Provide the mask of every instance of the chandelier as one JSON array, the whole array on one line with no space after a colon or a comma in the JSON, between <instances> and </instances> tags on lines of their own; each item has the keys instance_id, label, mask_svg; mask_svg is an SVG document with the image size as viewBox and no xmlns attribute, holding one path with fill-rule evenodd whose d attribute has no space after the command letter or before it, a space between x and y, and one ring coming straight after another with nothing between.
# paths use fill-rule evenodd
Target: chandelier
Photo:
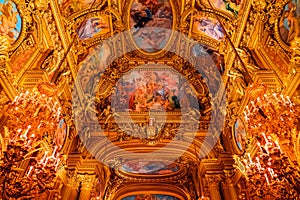
<instances>
[{"instance_id":1,"label":"chandelier","mask_svg":"<svg viewBox=\"0 0 300 200\"><path fill-rule=\"evenodd\" d=\"M275 135L280 138L291 139L296 129L298 122L299 124L298 115L299 113L294 109L295 105L293 104L288 96L286 98L284 95L275 93L266 93L266 87L262 84L256 86L252 86L249 91L250 95L252 94L255 96L257 96L256 99L250 102L250 106L246 106L245 114L245 118L250 135L260 135L260 133L264 133L265 135L270 136ZM261 93L254 93L254 90L256 90L259 89Z\"/></svg>"},{"instance_id":2,"label":"chandelier","mask_svg":"<svg viewBox=\"0 0 300 200\"><path fill-rule=\"evenodd\" d=\"M293 136L296 132L296 128L298 123L298 114L294 107L296 106L291 102L290 98L276 93L267 93L266 87L262 84L251 86L248 91L250 96L255 97L255 100L251 101L249 106L246 106L245 113L245 119L247 127L248 140L245 153L241 156L234 156L235 162L235 167L246 177L247 183L248 193L251 193L260 198L273 200L292 199L300 199L300 176L297 166L290 159L282 148L279 141L292 141Z\"/></svg>"},{"instance_id":3,"label":"chandelier","mask_svg":"<svg viewBox=\"0 0 300 200\"><path fill-rule=\"evenodd\" d=\"M54 85L47 83L41 83L37 89L20 93L8 106L6 110L6 116L7 120L4 129L4 138L1 138L2 149L0 153L0 182L2 189L0 195L1 199L8 199L12 198L23 199L31 199L46 191L54 188L56 174L60 161L59 148L48 141L53 141L54 134L57 129L58 123L60 119L60 108L58 103L53 103L52 96L55 94Z\"/></svg>"},{"instance_id":4,"label":"chandelier","mask_svg":"<svg viewBox=\"0 0 300 200\"><path fill-rule=\"evenodd\" d=\"M292 164L287 156L283 152L278 143L278 141L274 141L270 136L267 138L265 134L261 134L261 135L257 137L257 143L253 145L255 150L257 150L254 157L252 157L250 152L246 152L242 157L235 156L234 158L236 162L236 168L240 170L245 176L248 182L248 187L251 191L248 193L252 193L259 197L265 199L280 200L287 199L285 200L299 199L300 189L300 175L297 168Z\"/></svg>"}]
</instances>

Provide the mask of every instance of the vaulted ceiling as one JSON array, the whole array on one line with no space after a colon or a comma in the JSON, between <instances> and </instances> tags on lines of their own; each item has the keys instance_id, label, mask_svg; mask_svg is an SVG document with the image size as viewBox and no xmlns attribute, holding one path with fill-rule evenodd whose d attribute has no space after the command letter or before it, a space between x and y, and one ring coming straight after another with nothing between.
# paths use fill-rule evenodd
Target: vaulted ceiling
<instances>
[{"instance_id":1,"label":"vaulted ceiling","mask_svg":"<svg viewBox=\"0 0 300 200\"><path fill-rule=\"evenodd\" d=\"M59 89L54 99L62 106L63 117L68 127L68 133L63 143L62 152L66 168L59 174L61 187L69 186L71 191L79 187L79 182L86 183L84 187L93 192L86 194L86 198L99 196L103 199L139 199L156 198L152 195L163 195L180 199L197 199L204 195L214 199L220 198L211 194L217 190L216 183L234 184L237 194L221 192L225 199L235 199L244 188L238 186L243 177L234 168L232 154L240 155L245 152L247 135L239 139L235 129L241 128L245 131L243 113L251 98L249 87L263 82L269 89L292 97L295 102L299 102L299 19L299 2L286 0L254 0L250 1L212 0L64 0L15 0L10 3L2 1L2 20L0 36L8 36L9 40L1 40L0 67L0 106L3 110L6 104L14 99L17 93L25 89L33 88L42 82L53 82ZM75 198L75 194L64 189L61 193L62 199ZM4 12L10 5L14 6L10 12ZM49 199L54 198L54 192L47 195ZM5 125L5 120L1 120L1 125Z\"/></svg>"}]
</instances>

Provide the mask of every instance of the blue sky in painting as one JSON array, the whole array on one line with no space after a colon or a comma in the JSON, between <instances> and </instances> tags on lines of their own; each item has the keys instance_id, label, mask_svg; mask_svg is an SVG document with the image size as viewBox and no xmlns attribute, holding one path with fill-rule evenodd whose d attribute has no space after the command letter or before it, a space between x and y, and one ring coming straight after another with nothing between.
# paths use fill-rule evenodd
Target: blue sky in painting
<instances>
[{"instance_id":1,"label":"blue sky in painting","mask_svg":"<svg viewBox=\"0 0 300 200\"><path fill-rule=\"evenodd\" d=\"M17 39L17 36L18 38L20 32L21 32L22 21L20 16L18 13L17 18L16 30L14 30L15 39ZM6 0L0 0L0 3L4 4L10 1ZM14 10L15 11L17 11L16 5L11 1L9 2L12 2ZM0 14L2 14L1 11Z\"/></svg>"}]
</instances>

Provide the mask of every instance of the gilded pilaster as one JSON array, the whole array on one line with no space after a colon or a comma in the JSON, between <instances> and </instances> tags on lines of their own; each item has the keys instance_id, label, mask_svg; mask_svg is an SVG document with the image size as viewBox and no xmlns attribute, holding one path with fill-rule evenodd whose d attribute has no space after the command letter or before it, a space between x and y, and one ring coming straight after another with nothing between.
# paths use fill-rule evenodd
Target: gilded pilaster
<instances>
[{"instance_id":1,"label":"gilded pilaster","mask_svg":"<svg viewBox=\"0 0 300 200\"><path fill-rule=\"evenodd\" d=\"M76 172L72 170L73 171L68 171L67 177L67 181L68 181L66 185L64 185L62 195L62 199L73 199L75 200L77 198L78 194L79 183L77 177L78 176Z\"/></svg>"},{"instance_id":2,"label":"gilded pilaster","mask_svg":"<svg viewBox=\"0 0 300 200\"><path fill-rule=\"evenodd\" d=\"M205 181L207 185L209 191L210 197L211 200L222 200L219 188L219 186L221 179L221 175L206 175L205 177Z\"/></svg>"},{"instance_id":3,"label":"gilded pilaster","mask_svg":"<svg viewBox=\"0 0 300 200\"><path fill-rule=\"evenodd\" d=\"M79 175L78 178L80 180L81 184L80 191L79 200L89 200L91 196L91 194L94 184L96 180L95 175L90 175L84 174L86 175Z\"/></svg>"},{"instance_id":4,"label":"gilded pilaster","mask_svg":"<svg viewBox=\"0 0 300 200\"><path fill-rule=\"evenodd\" d=\"M226 171L224 175L221 183L222 189L224 196L225 200L238 200L237 192L236 191L233 183L231 179L232 178L232 174L231 176L230 172Z\"/></svg>"}]
</instances>

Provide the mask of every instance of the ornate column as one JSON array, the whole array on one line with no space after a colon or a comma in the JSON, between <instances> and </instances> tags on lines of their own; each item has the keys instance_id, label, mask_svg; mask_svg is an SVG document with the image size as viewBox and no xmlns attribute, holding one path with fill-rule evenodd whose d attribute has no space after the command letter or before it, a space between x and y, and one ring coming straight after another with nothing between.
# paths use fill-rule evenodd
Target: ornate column
<instances>
[{"instance_id":1,"label":"ornate column","mask_svg":"<svg viewBox=\"0 0 300 200\"><path fill-rule=\"evenodd\" d=\"M222 200L219 189L219 184L221 179L221 175L206 175L205 177L205 181L207 185L210 195L210 199L213 200Z\"/></svg>"},{"instance_id":2,"label":"ornate column","mask_svg":"<svg viewBox=\"0 0 300 200\"><path fill-rule=\"evenodd\" d=\"M73 199L75 200L77 197L78 193L76 189L78 188L74 187L74 185L70 184L68 184L64 186L63 190L62 199Z\"/></svg>"},{"instance_id":3,"label":"ornate column","mask_svg":"<svg viewBox=\"0 0 300 200\"><path fill-rule=\"evenodd\" d=\"M221 182L222 192L225 200L231 200L231 197L228 185L226 181L223 181Z\"/></svg>"},{"instance_id":4,"label":"ornate column","mask_svg":"<svg viewBox=\"0 0 300 200\"><path fill-rule=\"evenodd\" d=\"M79 200L90 200L91 196L91 191L92 193L93 186L96 180L95 175L90 175L87 174L83 175L79 175L78 180L79 180L81 184Z\"/></svg>"},{"instance_id":5,"label":"ornate column","mask_svg":"<svg viewBox=\"0 0 300 200\"><path fill-rule=\"evenodd\" d=\"M64 184L62 195L62 199L70 199L75 200L77 198L78 194L79 183L77 177L78 176L76 172L74 171L68 171L67 174L67 180L68 182L65 186Z\"/></svg>"},{"instance_id":6,"label":"ornate column","mask_svg":"<svg viewBox=\"0 0 300 200\"><path fill-rule=\"evenodd\" d=\"M222 189L224 196L225 200L238 200L237 192L236 191L233 183L232 182L231 177L232 177L230 173L226 171L224 176L222 177L224 178L222 182Z\"/></svg>"}]
</instances>

